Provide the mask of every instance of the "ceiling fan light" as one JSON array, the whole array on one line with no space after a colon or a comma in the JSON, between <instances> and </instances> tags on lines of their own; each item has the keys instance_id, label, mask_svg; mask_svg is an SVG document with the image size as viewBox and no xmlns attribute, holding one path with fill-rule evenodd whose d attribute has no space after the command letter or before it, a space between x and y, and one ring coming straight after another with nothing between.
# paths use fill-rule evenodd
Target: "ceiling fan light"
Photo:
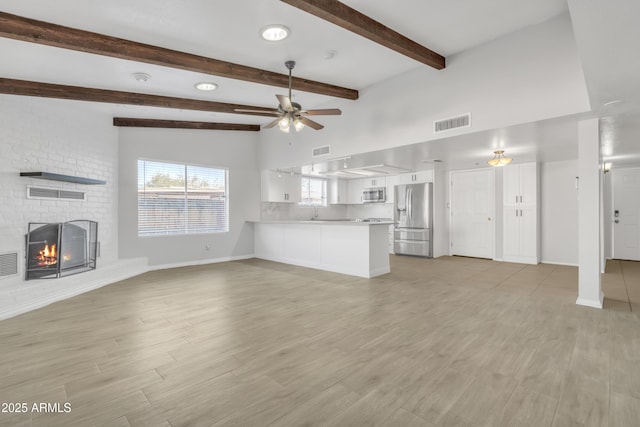
<instances>
[{"instance_id":1,"label":"ceiling fan light","mask_svg":"<svg viewBox=\"0 0 640 427\"><path fill-rule=\"evenodd\" d=\"M296 131L297 132L301 131L305 126L303 122L298 118L296 118L295 120L294 118L293 124Z\"/></svg>"},{"instance_id":2,"label":"ceiling fan light","mask_svg":"<svg viewBox=\"0 0 640 427\"><path fill-rule=\"evenodd\" d=\"M285 133L289 133L290 127L290 122L289 117L285 116L286 117L282 117L278 123L278 125L281 131Z\"/></svg>"}]
</instances>

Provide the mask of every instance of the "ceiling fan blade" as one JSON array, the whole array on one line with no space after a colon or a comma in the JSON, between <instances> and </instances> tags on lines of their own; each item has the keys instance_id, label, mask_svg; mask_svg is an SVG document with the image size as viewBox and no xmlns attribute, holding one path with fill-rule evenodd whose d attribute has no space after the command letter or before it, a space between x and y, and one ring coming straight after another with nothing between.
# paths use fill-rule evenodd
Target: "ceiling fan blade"
<instances>
[{"instance_id":1,"label":"ceiling fan blade","mask_svg":"<svg viewBox=\"0 0 640 427\"><path fill-rule=\"evenodd\" d=\"M271 128L277 125L280 120L280 118L278 118L270 122L262 127L262 128L267 129L267 128Z\"/></svg>"},{"instance_id":2,"label":"ceiling fan blade","mask_svg":"<svg viewBox=\"0 0 640 427\"><path fill-rule=\"evenodd\" d=\"M293 106L289 97L282 95L276 95L277 98L281 107L286 111L293 111Z\"/></svg>"},{"instance_id":3,"label":"ceiling fan blade","mask_svg":"<svg viewBox=\"0 0 640 427\"><path fill-rule=\"evenodd\" d=\"M316 130L320 130L321 129L325 127L319 123L318 123L303 116L300 116L299 119L302 123Z\"/></svg>"},{"instance_id":4,"label":"ceiling fan blade","mask_svg":"<svg viewBox=\"0 0 640 427\"><path fill-rule=\"evenodd\" d=\"M301 114L312 116L315 115L341 115L341 112L342 113L340 109L335 108L333 109L323 109L307 110L301 111Z\"/></svg>"}]
</instances>

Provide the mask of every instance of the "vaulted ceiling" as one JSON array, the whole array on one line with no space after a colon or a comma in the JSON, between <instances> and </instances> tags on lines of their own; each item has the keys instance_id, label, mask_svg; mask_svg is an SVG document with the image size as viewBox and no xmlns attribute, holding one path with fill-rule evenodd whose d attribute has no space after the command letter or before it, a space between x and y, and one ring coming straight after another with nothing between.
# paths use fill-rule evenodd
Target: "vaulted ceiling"
<instances>
[{"instance_id":1,"label":"vaulted ceiling","mask_svg":"<svg viewBox=\"0 0 640 427\"><path fill-rule=\"evenodd\" d=\"M37 21L15 25L0 38L0 50L3 54L0 77L66 85L270 107L275 103L274 94L283 90L274 85L253 83L205 73L206 67L189 66L187 62L197 56L283 75L287 72L283 64L290 59L297 60L294 76L339 87L359 90L424 64L279 0L243 0L216 2L197 0L182 2L139 0L134 2L121 0L99 3L76 0L61 0L54 4L45 0L18 2L1 0L0 11L21 17L190 54L172 59L157 53L155 64L138 54L139 60L117 59L119 47L122 54L137 53L131 46L113 43L100 52L90 38L76 35L77 50L58 48L66 44L45 39L48 33L34 35L27 25L37 26ZM523 7L507 0L492 1L489 8L473 3L453 5L446 1L424 1L414 0L399 2L350 0L343 3L445 57L473 47L520 28L534 24L566 11L564 0L543 0ZM285 25L291 29L291 37L281 42L266 42L259 37L259 28L273 23ZM194 120L211 118L212 114L192 113L187 114L153 109L139 114ZM296 95L309 108L327 101L333 95L319 95L302 87ZM220 85L217 91L204 94L195 90L193 85L201 81L211 81ZM137 71L150 74L151 80L139 83L132 77ZM23 35L10 35L16 26L23 31ZM232 116L224 117L225 121L248 120ZM240 75L249 76L249 71L238 69ZM86 52L104 53L110 49L106 56ZM170 68L171 61L179 63Z\"/></svg>"},{"instance_id":2,"label":"vaulted ceiling","mask_svg":"<svg viewBox=\"0 0 640 427\"><path fill-rule=\"evenodd\" d=\"M171 50L282 75L286 74L284 61L294 59L297 63L294 74L302 83L307 80L360 92L389 79L420 67L429 68L423 63L292 5L298 1L262 0L188 1L152 0L93 2L78 0L33 0L20 2L0 0L0 12ZM464 1L432 0L404 0L396 3L383 0L344 0L343 3L445 58L464 52L526 27L532 26L569 11L582 61L593 108L604 120L608 135L616 135L619 153L631 150L625 142L638 133L636 122L640 89L636 79L640 66L632 45L640 36L632 17L638 17L638 5L631 0L613 0L605 6L578 0L544 0L521 2L507 0ZM276 104L275 93L283 93L282 83L262 83L209 74L203 69L163 63L165 56L156 61L126 59L64 48L12 38L0 36L0 77L10 87L12 79L119 92L128 92L165 97L273 108ZM91 103L91 107L114 116L167 120L208 121L231 123L264 124L271 120L266 117L232 114L222 109L159 108L142 102L136 106ZM329 105L339 94L324 95L300 86L293 99L308 108ZM259 29L274 22L291 28L291 37L281 42L266 42L259 37ZM202 81L216 82L220 88L208 93L197 91L193 84ZM132 75L139 72L152 76L147 82L137 81ZM603 105L618 100L618 105Z\"/></svg>"}]
</instances>

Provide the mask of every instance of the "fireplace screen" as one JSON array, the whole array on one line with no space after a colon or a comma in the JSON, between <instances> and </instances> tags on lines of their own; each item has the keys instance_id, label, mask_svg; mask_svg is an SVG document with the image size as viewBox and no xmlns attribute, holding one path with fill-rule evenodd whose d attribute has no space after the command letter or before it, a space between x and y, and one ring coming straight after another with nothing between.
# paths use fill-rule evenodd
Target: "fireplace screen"
<instances>
[{"instance_id":1,"label":"fireplace screen","mask_svg":"<svg viewBox=\"0 0 640 427\"><path fill-rule=\"evenodd\" d=\"M44 278L56 278L93 269L96 267L97 244L97 222L86 220L77 220L63 223L29 223L26 239L26 280Z\"/></svg>"}]
</instances>

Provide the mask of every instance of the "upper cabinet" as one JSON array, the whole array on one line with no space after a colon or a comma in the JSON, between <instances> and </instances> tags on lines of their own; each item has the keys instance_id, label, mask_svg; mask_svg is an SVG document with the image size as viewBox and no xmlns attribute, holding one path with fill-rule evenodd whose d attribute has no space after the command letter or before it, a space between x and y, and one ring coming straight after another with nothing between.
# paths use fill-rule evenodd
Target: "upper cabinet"
<instances>
[{"instance_id":1,"label":"upper cabinet","mask_svg":"<svg viewBox=\"0 0 640 427\"><path fill-rule=\"evenodd\" d=\"M397 184L409 184L418 183L433 182L433 170L423 170L425 171L420 171L403 174L397 176Z\"/></svg>"},{"instance_id":2,"label":"upper cabinet","mask_svg":"<svg viewBox=\"0 0 640 427\"><path fill-rule=\"evenodd\" d=\"M329 204L348 204L348 184L346 180L340 179L333 179L329 181Z\"/></svg>"},{"instance_id":3,"label":"upper cabinet","mask_svg":"<svg viewBox=\"0 0 640 427\"><path fill-rule=\"evenodd\" d=\"M503 201L504 205L537 205L537 184L538 180L537 173L537 163L525 163L521 164L509 165L504 168L504 186Z\"/></svg>"},{"instance_id":4,"label":"upper cabinet","mask_svg":"<svg viewBox=\"0 0 640 427\"><path fill-rule=\"evenodd\" d=\"M366 178L362 179L363 185L362 183L362 188L379 188L386 187L386 177L382 176L377 176L379 177Z\"/></svg>"},{"instance_id":5,"label":"upper cabinet","mask_svg":"<svg viewBox=\"0 0 640 427\"><path fill-rule=\"evenodd\" d=\"M263 170L261 177L261 200L264 202L271 202L294 203L300 202L301 198L301 181L299 175L294 175L267 170Z\"/></svg>"}]
</instances>

